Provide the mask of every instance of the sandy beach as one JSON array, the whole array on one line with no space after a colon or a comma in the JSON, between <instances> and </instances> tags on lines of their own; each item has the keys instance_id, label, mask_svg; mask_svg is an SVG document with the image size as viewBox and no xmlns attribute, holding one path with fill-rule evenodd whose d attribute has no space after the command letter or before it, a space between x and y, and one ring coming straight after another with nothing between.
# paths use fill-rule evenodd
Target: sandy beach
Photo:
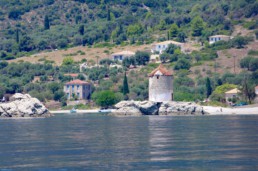
<instances>
[{"instance_id":1,"label":"sandy beach","mask_svg":"<svg viewBox=\"0 0 258 171\"><path fill-rule=\"evenodd\" d=\"M95 113L99 113L99 109L94 109L92 110L76 110L76 113L85 114ZM70 113L70 110L58 110L54 111L50 111L51 114L65 114Z\"/></svg>"},{"instance_id":2,"label":"sandy beach","mask_svg":"<svg viewBox=\"0 0 258 171\"><path fill-rule=\"evenodd\" d=\"M258 107L245 107L231 108L217 107L207 106L203 106L203 110L211 115L258 115ZM94 109L92 110L76 110L76 113L83 114L100 113L99 110L101 109ZM70 113L70 110L59 110L55 111L50 111L51 114L66 114Z\"/></svg>"},{"instance_id":3,"label":"sandy beach","mask_svg":"<svg viewBox=\"0 0 258 171\"><path fill-rule=\"evenodd\" d=\"M208 112L211 115L253 115L258 114L258 107L253 107L237 108L229 108L217 107L207 106L203 106L204 111Z\"/></svg>"}]
</instances>

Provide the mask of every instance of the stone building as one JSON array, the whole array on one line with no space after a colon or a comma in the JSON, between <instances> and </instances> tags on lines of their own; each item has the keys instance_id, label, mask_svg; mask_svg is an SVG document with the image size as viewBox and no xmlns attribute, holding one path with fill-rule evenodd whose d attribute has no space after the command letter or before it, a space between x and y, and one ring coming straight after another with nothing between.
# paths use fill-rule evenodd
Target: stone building
<instances>
[{"instance_id":1,"label":"stone building","mask_svg":"<svg viewBox=\"0 0 258 171\"><path fill-rule=\"evenodd\" d=\"M91 91L91 84L87 82L80 80L77 79L66 83L64 87L64 91L67 96L68 101L69 100L77 96L78 100L83 100L90 99Z\"/></svg>"},{"instance_id":2,"label":"stone building","mask_svg":"<svg viewBox=\"0 0 258 171\"><path fill-rule=\"evenodd\" d=\"M152 71L149 75L149 101L160 102L169 101L173 101L173 77L172 72L169 71L161 64L160 63L159 67Z\"/></svg>"}]
</instances>

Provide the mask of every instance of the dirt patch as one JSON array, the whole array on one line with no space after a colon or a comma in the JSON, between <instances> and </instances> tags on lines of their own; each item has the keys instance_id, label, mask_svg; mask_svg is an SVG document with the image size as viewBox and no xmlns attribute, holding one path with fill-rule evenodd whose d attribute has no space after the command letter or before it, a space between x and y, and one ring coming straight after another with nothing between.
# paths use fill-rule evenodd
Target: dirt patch
<instances>
[{"instance_id":1,"label":"dirt patch","mask_svg":"<svg viewBox=\"0 0 258 171\"><path fill-rule=\"evenodd\" d=\"M92 60L96 62L99 60L110 57L110 54L115 53L121 51L127 50L136 52L137 50L142 51L149 51L151 47L151 45L142 45L138 46L119 46L111 48L92 48L80 46L72 48L70 48L66 50L57 50L50 52L44 52L26 57L16 58L18 59L11 60L8 62L17 62L21 61L35 63L42 63L47 60L52 61L54 61L55 66L56 65L61 65L63 60L66 56L71 56L74 60L75 61L80 61L83 59Z\"/></svg>"}]
</instances>

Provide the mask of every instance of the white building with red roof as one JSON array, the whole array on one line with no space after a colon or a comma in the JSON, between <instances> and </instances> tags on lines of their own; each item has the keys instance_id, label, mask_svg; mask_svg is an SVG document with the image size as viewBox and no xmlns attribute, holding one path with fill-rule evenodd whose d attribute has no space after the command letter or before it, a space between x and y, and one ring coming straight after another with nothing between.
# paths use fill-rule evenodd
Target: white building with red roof
<instances>
[{"instance_id":1,"label":"white building with red roof","mask_svg":"<svg viewBox=\"0 0 258 171\"><path fill-rule=\"evenodd\" d=\"M64 91L67 96L67 99L77 99L75 98L79 99L77 100L90 99L91 91L91 84L87 82L77 79L66 83L64 86Z\"/></svg>"},{"instance_id":2,"label":"white building with red roof","mask_svg":"<svg viewBox=\"0 0 258 171\"><path fill-rule=\"evenodd\" d=\"M149 75L149 101L160 102L169 101L173 101L173 76L172 72L168 70L161 64L160 63L159 67L152 71Z\"/></svg>"}]
</instances>

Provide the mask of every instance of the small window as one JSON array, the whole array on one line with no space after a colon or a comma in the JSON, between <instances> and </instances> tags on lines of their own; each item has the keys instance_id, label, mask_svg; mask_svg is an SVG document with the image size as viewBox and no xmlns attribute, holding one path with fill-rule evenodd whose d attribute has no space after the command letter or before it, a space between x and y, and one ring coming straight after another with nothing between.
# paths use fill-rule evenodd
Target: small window
<instances>
[{"instance_id":1,"label":"small window","mask_svg":"<svg viewBox=\"0 0 258 171\"><path fill-rule=\"evenodd\" d=\"M157 75L157 79L159 79L159 75Z\"/></svg>"},{"instance_id":2,"label":"small window","mask_svg":"<svg viewBox=\"0 0 258 171\"><path fill-rule=\"evenodd\" d=\"M77 89L79 89L79 85L77 85Z\"/></svg>"}]
</instances>

